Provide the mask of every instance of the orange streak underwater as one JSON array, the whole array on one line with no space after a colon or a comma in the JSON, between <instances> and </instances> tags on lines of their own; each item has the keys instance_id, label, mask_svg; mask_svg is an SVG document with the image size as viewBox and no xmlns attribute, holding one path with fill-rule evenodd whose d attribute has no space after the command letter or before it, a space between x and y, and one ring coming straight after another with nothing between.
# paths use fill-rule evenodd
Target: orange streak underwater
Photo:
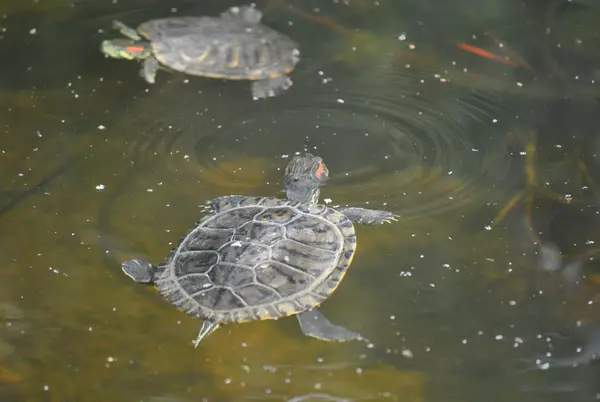
<instances>
[{"instance_id":1,"label":"orange streak underwater","mask_svg":"<svg viewBox=\"0 0 600 402\"><path fill-rule=\"evenodd\" d=\"M506 65L510 66L515 67L519 66L519 64L515 62L505 58L496 55L480 48L470 45L463 43L457 43L457 46L461 49L469 52L481 57L500 62Z\"/></svg>"}]
</instances>

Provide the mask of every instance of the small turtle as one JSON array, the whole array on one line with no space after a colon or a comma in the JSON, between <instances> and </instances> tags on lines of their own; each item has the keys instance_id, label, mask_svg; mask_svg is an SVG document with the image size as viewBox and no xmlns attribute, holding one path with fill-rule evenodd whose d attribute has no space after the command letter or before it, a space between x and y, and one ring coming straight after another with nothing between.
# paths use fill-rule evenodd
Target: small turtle
<instances>
[{"instance_id":1,"label":"small turtle","mask_svg":"<svg viewBox=\"0 0 600 402\"><path fill-rule=\"evenodd\" d=\"M144 260L130 260L122 263L122 270L137 283L154 284L162 296L186 313L203 320L195 345L223 324L255 321L297 315L302 330L305 334L322 340L339 341L362 339L361 335L329 322L316 308L334 292L344 276L354 256L357 243L353 222L374 225L396 220L397 216L386 211L350 207L336 210L326 206L317 204L321 185L328 177L328 170L320 157L307 154L293 158L287 166L283 180L286 190L286 199L233 195L216 198L205 205L212 213L198 221L174 249L163 264L156 266Z\"/></svg>"},{"instance_id":2,"label":"small turtle","mask_svg":"<svg viewBox=\"0 0 600 402\"><path fill-rule=\"evenodd\" d=\"M251 89L254 99L264 98L278 95L290 87L293 82L287 76L294 68L299 59L298 44L285 35L261 24L262 13L257 9L247 6L231 7L217 17L177 17L151 20L140 25L137 31L117 21L113 22L114 27L130 39L122 38L102 41L101 51L109 57L133 60L145 60L139 74L149 83L153 84L160 62L163 68L198 76L235 80L254 80Z\"/></svg>"}]
</instances>

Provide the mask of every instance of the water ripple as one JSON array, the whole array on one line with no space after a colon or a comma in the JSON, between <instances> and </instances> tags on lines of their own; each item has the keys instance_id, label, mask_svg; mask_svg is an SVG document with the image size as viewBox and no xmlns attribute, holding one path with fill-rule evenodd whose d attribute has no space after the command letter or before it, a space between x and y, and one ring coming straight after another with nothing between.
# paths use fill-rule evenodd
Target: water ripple
<instances>
[{"instance_id":1,"label":"water ripple","mask_svg":"<svg viewBox=\"0 0 600 402\"><path fill-rule=\"evenodd\" d=\"M306 149L324 157L332 173L331 191L344 202L384 200L403 208L403 217L430 214L466 205L485 189L494 185L507 172L508 164L504 151L503 135L495 124L494 114L485 110L487 100L480 102L474 97L427 100L418 95L408 96L377 95L371 92L351 91L340 95L324 94L312 96L303 102L271 104L266 107L253 105L244 112L231 111L235 118L216 117L207 125L208 115L188 118L174 114L147 127L129 143L128 155L131 160L157 158L163 169L179 179L187 178L241 191L265 183L276 188L284 162L278 162L275 158Z\"/></svg>"},{"instance_id":2,"label":"water ripple","mask_svg":"<svg viewBox=\"0 0 600 402\"><path fill-rule=\"evenodd\" d=\"M146 93L128 114L125 125L118 129L118 137L126 143L125 156L132 164L151 161L160 169L165 180L206 183L218 187L220 192L243 193L258 187L272 194L278 190L281 171L286 162L276 160L298 151L309 151L324 157L333 176L326 194L336 203L385 202L406 217L429 216L468 205L501 180L509 169L504 142L513 122L512 114L502 106L507 102L496 91L481 91L454 84L432 69L410 68L396 61L391 54L374 62L372 69L345 71L339 68L332 75L315 68L317 60L308 59L294 77L295 87L284 95L271 100L252 102L247 99L247 82L224 82L218 80L167 78Z\"/></svg>"}]
</instances>

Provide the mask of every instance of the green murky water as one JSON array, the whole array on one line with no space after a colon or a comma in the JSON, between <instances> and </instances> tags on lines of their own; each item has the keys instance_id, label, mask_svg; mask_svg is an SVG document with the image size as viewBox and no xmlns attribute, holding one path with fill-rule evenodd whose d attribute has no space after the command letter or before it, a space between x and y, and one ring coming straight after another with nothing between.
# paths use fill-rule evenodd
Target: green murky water
<instances>
[{"instance_id":1,"label":"green murky water","mask_svg":"<svg viewBox=\"0 0 600 402\"><path fill-rule=\"evenodd\" d=\"M228 82L160 72L153 87L140 80L136 63L107 59L97 50L101 40L113 36L111 21L116 18L132 24L167 15L214 15L237 3L229 1L55 1L5 1L0 7L0 73L0 267L0 400L5 401L394 401L563 400L595 400L594 365L564 370L536 370L524 361L549 350L546 334L598 319L595 256L598 237L597 149L597 27L589 22L599 11L589 6L495 1L430 2L381 0L317 1L267 0L257 2L266 23L299 41L303 57L291 76L295 86L278 98L252 102L247 82ZM333 177L320 194L330 204L387 208L403 218L391 225L358 228L360 248L345 281L321 309L331 320L363 333L372 343L331 344L303 337L294 318L227 326L192 348L200 322L176 310L150 288L138 286L120 272L121 261L139 257L159 262L201 213L204 200L230 194L281 196L281 175L290 155L305 150L323 156ZM577 284L544 266L544 247L559 247L565 262L579 262L585 275ZM513 200L515 205L504 218L503 207Z\"/></svg>"}]
</instances>

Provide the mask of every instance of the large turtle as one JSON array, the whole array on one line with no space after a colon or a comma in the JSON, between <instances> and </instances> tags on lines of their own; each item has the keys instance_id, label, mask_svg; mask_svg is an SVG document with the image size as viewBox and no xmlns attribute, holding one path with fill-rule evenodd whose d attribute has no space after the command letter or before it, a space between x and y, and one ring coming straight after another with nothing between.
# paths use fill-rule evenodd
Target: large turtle
<instances>
[{"instance_id":1,"label":"large turtle","mask_svg":"<svg viewBox=\"0 0 600 402\"><path fill-rule=\"evenodd\" d=\"M145 60L139 74L149 83L153 83L160 63L169 69L197 76L235 80L254 80L251 89L254 99L264 98L277 95L290 87L292 83L287 74L292 71L299 60L298 44L285 35L261 24L262 13L257 9L247 6L231 7L217 17L176 17L150 20L140 25L137 31L117 21L113 22L114 27L127 37L103 41L101 45L102 52L110 57L133 60Z\"/></svg>"},{"instance_id":2,"label":"large turtle","mask_svg":"<svg viewBox=\"0 0 600 402\"><path fill-rule=\"evenodd\" d=\"M337 210L317 204L321 185L328 177L328 170L320 157L307 154L291 158L283 177L287 199L233 195L216 198L208 202L206 208L212 212L196 223L172 251L166 262L157 266L142 260L129 260L122 264L123 271L138 283L155 285L162 296L188 314L203 320L195 345L221 325L297 315L302 330L305 334L322 340L339 341L362 339L361 335L329 322L316 308L333 293L346 273L355 253L357 242L353 222L374 225L396 220L396 216L390 212L352 207Z\"/></svg>"}]
</instances>

